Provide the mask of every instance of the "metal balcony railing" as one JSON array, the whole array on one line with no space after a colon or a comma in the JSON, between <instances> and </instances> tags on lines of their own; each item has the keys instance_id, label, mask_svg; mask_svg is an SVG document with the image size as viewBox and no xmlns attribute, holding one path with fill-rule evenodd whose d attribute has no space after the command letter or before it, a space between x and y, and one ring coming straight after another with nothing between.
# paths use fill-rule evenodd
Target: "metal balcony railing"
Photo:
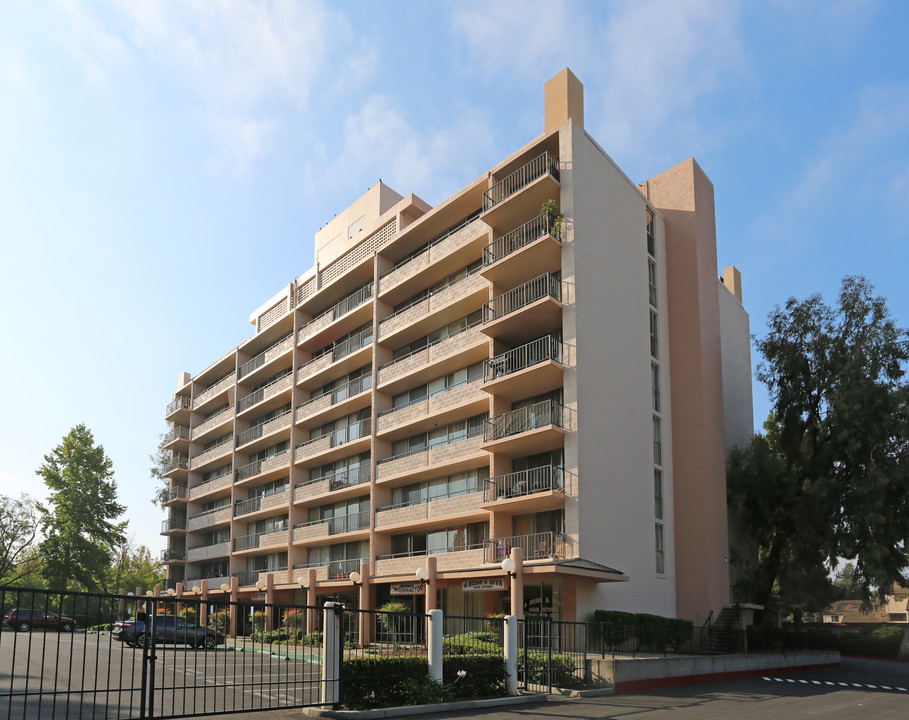
<instances>
[{"instance_id":1,"label":"metal balcony railing","mask_svg":"<svg viewBox=\"0 0 909 720\"><path fill-rule=\"evenodd\" d=\"M298 373L305 375L307 367L326 355L331 355L331 362L336 362L358 350L370 344L373 340L373 328L370 326L350 336L346 339L328 345L320 351L314 353L310 360L304 364L299 368Z\"/></svg>"},{"instance_id":2,"label":"metal balcony railing","mask_svg":"<svg viewBox=\"0 0 909 720\"><path fill-rule=\"evenodd\" d=\"M559 180L559 171L558 160L548 152L544 152L497 183L483 193L483 211L487 210L494 206L538 178L548 173Z\"/></svg>"},{"instance_id":3,"label":"metal balcony railing","mask_svg":"<svg viewBox=\"0 0 909 720\"><path fill-rule=\"evenodd\" d=\"M179 499L185 499L187 495L187 490L185 486L174 486L169 488L163 502L170 502Z\"/></svg>"},{"instance_id":4,"label":"metal balcony railing","mask_svg":"<svg viewBox=\"0 0 909 720\"><path fill-rule=\"evenodd\" d=\"M371 420L368 418L353 424L333 431L317 437L312 438L296 447L300 448L305 447L326 438L330 438L330 447L333 448L364 437L367 437L370 433Z\"/></svg>"},{"instance_id":5,"label":"metal balcony railing","mask_svg":"<svg viewBox=\"0 0 909 720\"><path fill-rule=\"evenodd\" d=\"M554 401L547 400L491 418L487 422L484 438L484 442L490 442L551 425L565 429L564 421L565 411L564 406Z\"/></svg>"},{"instance_id":6,"label":"metal balcony railing","mask_svg":"<svg viewBox=\"0 0 909 720\"><path fill-rule=\"evenodd\" d=\"M373 283L371 282L344 298L323 314L324 315L331 314L333 321L338 319L365 303L372 298ZM314 321L322 316L318 316Z\"/></svg>"},{"instance_id":7,"label":"metal balcony railing","mask_svg":"<svg viewBox=\"0 0 909 720\"><path fill-rule=\"evenodd\" d=\"M387 554L377 555L375 559L380 560L410 557L417 557L438 554L476 550L483 548L488 540L483 543L457 545L446 547L429 548L420 550L413 550Z\"/></svg>"},{"instance_id":8,"label":"metal balcony railing","mask_svg":"<svg viewBox=\"0 0 909 720\"><path fill-rule=\"evenodd\" d=\"M174 548L168 548L161 551L161 555L160 558L162 562L175 561L181 561L185 560L185 550Z\"/></svg>"},{"instance_id":9,"label":"metal balcony railing","mask_svg":"<svg viewBox=\"0 0 909 720\"><path fill-rule=\"evenodd\" d=\"M565 354L562 342L551 336L545 336L484 361L484 380L488 382L496 379L522 370L537 364L551 360L561 363Z\"/></svg>"},{"instance_id":10,"label":"metal balcony railing","mask_svg":"<svg viewBox=\"0 0 909 720\"><path fill-rule=\"evenodd\" d=\"M367 390L371 388L371 375L364 375L349 382L333 389L328 393L311 398L298 406L298 410L303 410L307 407L321 400L329 393L331 397L331 405L334 405Z\"/></svg>"},{"instance_id":11,"label":"metal balcony railing","mask_svg":"<svg viewBox=\"0 0 909 720\"><path fill-rule=\"evenodd\" d=\"M370 481L371 473L371 469L368 465L364 465L341 471L328 475L312 478L295 486L297 488L314 484L326 481L329 483L329 491L333 491L362 484Z\"/></svg>"},{"instance_id":12,"label":"metal balcony railing","mask_svg":"<svg viewBox=\"0 0 909 720\"><path fill-rule=\"evenodd\" d=\"M242 378L262 366L285 350L289 349L293 344L293 333L291 332L281 338L247 362L240 366L237 377Z\"/></svg>"},{"instance_id":13,"label":"metal balcony railing","mask_svg":"<svg viewBox=\"0 0 909 720\"><path fill-rule=\"evenodd\" d=\"M370 518L370 514L367 510L362 512L311 521L297 524L295 528L309 527L322 524L328 524L328 533L331 535L345 533L369 528Z\"/></svg>"},{"instance_id":14,"label":"metal balcony railing","mask_svg":"<svg viewBox=\"0 0 909 720\"><path fill-rule=\"evenodd\" d=\"M186 396L179 396L167 405L165 415L167 416L181 409L186 409L190 407L190 398Z\"/></svg>"},{"instance_id":15,"label":"metal balcony railing","mask_svg":"<svg viewBox=\"0 0 909 720\"><path fill-rule=\"evenodd\" d=\"M263 499L288 493L287 489L273 492L269 492L241 501L236 502L234 508L234 515L237 516L257 511L261 509Z\"/></svg>"},{"instance_id":16,"label":"metal balcony railing","mask_svg":"<svg viewBox=\"0 0 909 720\"><path fill-rule=\"evenodd\" d=\"M286 532L288 528L286 526L278 529L274 529L270 531L250 534L235 538L233 542L234 546L234 551L239 551L258 548L260 544L260 538L265 535Z\"/></svg>"},{"instance_id":17,"label":"metal balcony railing","mask_svg":"<svg viewBox=\"0 0 909 720\"><path fill-rule=\"evenodd\" d=\"M562 297L560 276L557 274L546 273L498 296L484 306L484 324L501 318L530 304L545 297L551 297L560 301Z\"/></svg>"},{"instance_id":18,"label":"metal balcony railing","mask_svg":"<svg viewBox=\"0 0 909 720\"><path fill-rule=\"evenodd\" d=\"M233 405L228 405L207 418L197 426L193 427L192 435L194 439L220 424L227 421L232 418Z\"/></svg>"},{"instance_id":19,"label":"metal balcony railing","mask_svg":"<svg viewBox=\"0 0 909 720\"><path fill-rule=\"evenodd\" d=\"M346 579L349 573L359 569L361 563L370 561L366 558L354 558L352 559L315 561L294 566L294 575L297 571L312 568L328 567L328 577L332 579Z\"/></svg>"},{"instance_id":20,"label":"metal balcony railing","mask_svg":"<svg viewBox=\"0 0 909 720\"><path fill-rule=\"evenodd\" d=\"M556 559L564 559L566 543L563 533L544 532L525 535L503 537L484 541L484 563L499 563L510 555L511 549L519 546L523 551L525 561L551 558Z\"/></svg>"},{"instance_id":21,"label":"metal balcony railing","mask_svg":"<svg viewBox=\"0 0 909 720\"><path fill-rule=\"evenodd\" d=\"M380 276L380 279L386 277L395 271L428 252L434 247L438 245L473 222L478 218L481 211L477 210L466 217L454 226L407 255L396 261L393 268Z\"/></svg>"},{"instance_id":22,"label":"metal balcony railing","mask_svg":"<svg viewBox=\"0 0 909 720\"><path fill-rule=\"evenodd\" d=\"M240 586L254 586L262 575L269 573L273 573L286 572L288 568L285 566L281 567L271 567L258 570L239 571L232 574L238 578Z\"/></svg>"},{"instance_id":23,"label":"metal balcony railing","mask_svg":"<svg viewBox=\"0 0 909 720\"><path fill-rule=\"evenodd\" d=\"M282 382L288 382L287 379L290 375L290 370L270 382L245 396L239 399L237 406L239 413L264 400L268 391L277 385Z\"/></svg>"},{"instance_id":24,"label":"metal balcony railing","mask_svg":"<svg viewBox=\"0 0 909 720\"><path fill-rule=\"evenodd\" d=\"M241 481L254 476L262 472L262 467L265 462L287 454L290 452L289 448L285 450L274 454L266 458L254 461L238 468L236 471L236 480Z\"/></svg>"},{"instance_id":25,"label":"metal balcony railing","mask_svg":"<svg viewBox=\"0 0 909 720\"><path fill-rule=\"evenodd\" d=\"M193 399L193 408L197 407L218 395L234 385L236 378L236 373L232 371L222 378L207 388Z\"/></svg>"},{"instance_id":26,"label":"metal balcony railing","mask_svg":"<svg viewBox=\"0 0 909 720\"><path fill-rule=\"evenodd\" d=\"M442 283L437 286L430 292L405 302L393 312L382 320L383 323L390 319L402 314L433 297L440 295L451 288L468 279L477 273L482 269L482 265L478 265L463 274L452 279L448 278Z\"/></svg>"},{"instance_id":27,"label":"metal balcony railing","mask_svg":"<svg viewBox=\"0 0 909 720\"><path fill-rule=\"evenodd\" d=\"M165 533L177 530L186 530L186 520L183 518L171 518L166 520L162 521L161 529L161 533Z\"/></svg>"},{"instance_id":28,"label":"metal balcony railing","mask_svg":"<svg viewBox=\"0 0 909 720\"><path fill-rule=\"evenodd\" d=\"M177 469L187 469L188 465L188 457L184 454L181 453L173 455L172 459L164 465L163 470L165 474Z\"/></svg>"},{"instance_id":29,"label":"metal balcony railing","mask_svg":"<svg viewBox=\"0 0 909 720\"><path fill-rule=\"evenodd\" d=\"M164 444L169 444L169 443L179 439L189 439L189 427L178 425L172 428L168 433L166 433L163 439Z\"/></svg>"},{"instance_id":30,"label":"metal balcony railing","mask_svg":"<svg viewBox=\"0 0 909 720\"><path fill-rule=\"evenodd\" d=\"M552 491L564 492L564 480L565 472L562 467L550 465L528 469L491 478L485 492L485 502L524 496L539 492Z\"/></svg>"},{"instance_id":31,"label":"metal balcony railing","mask_svg":"<svg viewBox=\"0 0 909 720\"><path fill-rule=\"evenodd\" d=\"M560 233L553 217L548 213L544 213L495 240L484 248L483 261L485 267L513 253L547 234L560 238Z\"/></svg>"},{"instance_id":32,"label":"metal balcony railing","mask_svg":"<svg viewBox=\"0 0 909 720\"><path fill-rule=\"evenodd\" d=\"M268 419L268 420L240 433L237 437L236 446L239 447L259 438L265 433L265 428L275 421L283 417L290 415L292 411L288 408L285 412Z\"/></svg>"}]
</instances>

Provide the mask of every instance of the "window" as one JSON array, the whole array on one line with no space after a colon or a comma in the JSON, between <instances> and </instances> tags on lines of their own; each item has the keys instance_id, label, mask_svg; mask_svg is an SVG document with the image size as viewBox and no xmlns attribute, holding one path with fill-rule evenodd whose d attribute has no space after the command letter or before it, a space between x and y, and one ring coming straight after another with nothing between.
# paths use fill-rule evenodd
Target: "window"
<instances>
[{"instance_id":1,"label":"window","mask_svg":"<svg viewBox=\"0 0 909 720\"><path fill-rule=\"evenodd\" d=\"M392 492L392 504L396 506L420 504L429 501L446 498L482 491L488 482L489 474L488 468L480 468L399 488L395 488Z\"/></svg>"},{"instance_id":2,"label":"window","mask_svg":"<svg viewBox=\"0 0 909 720\"><path fill-rule=\"evenodd\" d=\"M652 410L655 412L660 412L661 408L660 387L660 379L659 366L654 363L651 364L652 384Z\"/></svg>"},{"instance_id":3,"label":"window","mask_svg":"<svg viewBox=\"0 0 909 720\"><path fill-rule=\"evenodd\" d=\"M393 443L391 459L414 454L453 443L482 434L484 431L487 418L486 413L468 419L437 428L427 433L422 433Z\"/></svg>"},{"instance_id":4,"label":"window","mask_svg":"<svg viewBox=\"0 0 909 720\"><path fill-rule=\"evenodd\" d=\"M476 310L468 315L438 329L394 351L393 361L396 361L434 344L441 342L447 338L452 337L478 325L482 322L482 310Z\"/></svg>"},{"instance_id":5,"label":"window","mask_svg":"<svg viewBox=\"0 0 909 720\"><path fill-rule=\"evenodd\" d=\"M663 487L662 470L654 468L654 506L655 518L659 520L663 519Z\"/></svg>"},{"instance_id":6,"label":"window","mask_svg":"<svg viewBox=\"0 0 909 720\"><path fill-rule=\"evenodd\" d=\"M657 465L662 465L661 427L661 421L659 417L653 415L653 462Z\"/></svg>"},{"instance_id":7,"label":"window","mask_svg":"<svg viewBox=\"0 0 909 720\"><path fill-rule=\"evenodd\" d=\"M658 350L658 316L656 312L650 309L650 350L653 358L658 359L659 355Z\"/></svg>"},{"instance_id":8,"label":"window","mask_svg":"<svg viewBox=\"0 0 909 720\"><path fill-rule=\"evenodd\" d=\"M656 308L657 306L657 287L656 266L652 259L648 259L648 274L649 296L650 305Z\"/></svg>"},{"instance_id":9,"label":"window","mask_svg":"<svg viewBox=\"0 0 909 720\"><path fill-rule=\"evenodd\" d=\"M655 257L655 238L654 223L655 217L653 212L648 208L646 212L646 223L647 245L647 249L648 253L651 257Z\"/></svg>"},{"instance_id":10,"label":"window","mask_svg":"<svg viewBox=\"0 0 909 720\"><path fill-rule=\"evenodd\" d=\"M661 574L665 572L664 559L664 549L663 526L658 523L655 526L655 554L656 572Z\"/></svg>"}]
</instances>

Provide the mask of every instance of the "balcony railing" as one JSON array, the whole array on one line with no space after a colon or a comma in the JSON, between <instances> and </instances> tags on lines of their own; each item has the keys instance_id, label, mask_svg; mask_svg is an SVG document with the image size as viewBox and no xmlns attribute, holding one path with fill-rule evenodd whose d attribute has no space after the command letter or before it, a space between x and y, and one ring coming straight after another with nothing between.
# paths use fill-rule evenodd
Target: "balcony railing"
<instances>
[{"instance_id":1,"label":"balcony railing","mask_svg":"<svg viewBox=\"0 0 909 720\"><path fill-rule=\"evenodd\" d=\"M244 550L255 549L260 546L260 540L263 536L287 532L287 527L281 528L270 531L250 534L238 537L234 539L234 551L240 551Z\"/></svg>"},{"instance_id":2,"label":"balcony railing","mask_svg":"<svg viewBox=\"0 0 909 720\"><path fill-rule=\"evenodd\" d=\"M187 558L189 562L193 562L215 557L221 557L230 554L230 544L228 540L187 548Z\"/></svg>"},{"instance_id":3,"label":"balcony railing","mask_svg":"<svg viewBox=\"0 0 909 720\"><path fill-rule=\"evenodd\" d=\"M328 534L331 535L345 533L369 528L370 518L370 513L366 511L357 513L316 520L297 524L294 528L310 527L323 524L328 524Z\"/></svg>"},{"instance_id":4,"label":"balcony railing","mask_svg":"<svg viewBox=\"0 0 909 720\"><path fill-rule=\"evenodd\" d=\"M560 341L551 336L545 336L484 361L484 380L488 382L507 375L520 371L537 364L550 360L561 363L564 356L563 345Z\"/></svg>"},{"instance_id":5,"label":"balcony railing","mask_svg":"<svg viewBox=\"0 0 909 720\"><path fill-rule=\"evenodd\" d=\"M332 474L310 479L304 482L296 484L295 488L307 486L328 481L328 492L358 485L369 482L371 475L371 469L369 465L363 465L346 470L337 472Z\"/></svg>"},{"instance_id":6,"label":"balcony railing","mask_svg":"<svg viewBox=\"0 0 909 720\"><path fill-rule=\"evenodd\" d=\"M231 372L203 391L193 399L193 408L197 407L234 385L236 378L236 372Z\"/></svg>"},{"instance_id":7,"label":"balcony railing","mask_svg":"<svg viewBox=\"0 0 909 720\"><path fill-rule=\"evenodd\" d=\"M168 488L166 496L164 498L165 503L180 499L185 499L187 495L187 488L184 486L173 486Z\"/></svg>"},{"instance_id":8,"label":"balcony railing","mask_svg":"<svg viewBox=\"0 0 909 720\"><path fill-rule=\"evenodd\" d=\"M331 448L337 447L352 441L369 436L370 432L371 420L368 418L353 424L325 434L317 437L311 438L307 441L298 445L297 448L302 448L308 446L326 438L330 438L329 443Z\"/></svg>"},{"instance_id":9,"label":"balcony railing","mask_svg":"<svg viewBox=\"0 0 909 720\"><path fill-rule=\"evenodd\" d=\"M161 533L165 533L177 530L186 530L186 520L183 518L170 518L162 521L161 529Z\"/></svg>"},{"instance_id":10,"label":"balcony railing","mask_svg":"<svg viewBox=\"0 0 909 720\"><path fill-rule=\"evenodd\" d=\"M410 300L382 320L383 323L402 314L423 303L431 303L431 298L438 296L473 276L481 270L481 266L478 265L454 279L447 279L442 283L426 294L415 299Z\"/></svg>"},{"instance_id":11,"label":"balcony railing","mask_svg":"<svg viewBox=\"0 0 909 720\"><path fill-rule=\"evenodd\" d=\"M282 382L287 387L291 386L290 374L289 372L272 381L266 385L239 399L238 404L238 412L241 412L271 396L272 396L284 388L279 386Z\"/></svg>"},{"instance_id":12,"label":"balcony railing","mask_svg":"<svg viewBox=\"0 0 909 720\"><path fill-rule=\"evenodd\" d=\"M371 343L373 339L373 328L369 327L358 332L343 341L335 343L324 350L320 355L331 353L333 363L340 360L367 345ZM313 355L313 360L317 357Z\"/></svg>"},{"instance_id":13,"label":"balcony railing","mask_svg":"<svg viewBox=\"0 0 909 720\"><path fill-rule=\"evenodd\" d=\"M267 493L255 496L246 500L236 502L234 508L234 515L237 516L257 511L261 509L263 504L263 500L267 498L275 497L276 499L272 505L277 506L281 505L279 496L288 494L288 490L285 489L280 491ZM266 509L269 509L269 504L266 504ZM286 503L286 498L283 499Z\"/></svg>"},{"instance_id":14,"label":"balcony railing","mask_svg":"<svg viewBox=\"0 0 909 720\"><path fill-rule=\"evenodd\" d=\"M188 465L188 457L184 454L180 453L175 455L164 465L163 470L164 474L171 472L178 469L187 469Z\"/></svg>"},{"instance_id":15,"label":"balcony railing","mask_svg":"<svg viewBox=\"0 0 909 720\"><path fill-rule=\"evenodd\" d=\"M330 402L334 405L367 390L371 388L371 375L364 375L349 382L333 389L328 393L331 397ZM298 406L298 411L305 413L307 407L319 401L322 401L326 394L315 396Z\"/></svg>"},{"instance_id":16,"label":"balcony railing","mask_svg":"<svg viewBox=\"0 0 909 720\"><path fill-rule=\"evenodd\" d=\"M485 543L490 541L484 541L484 543L476 544L466 544L447 547L431 548L379 555L375 556L377 560L382 560L411 557L417 557L429 555L442 554L472 550L477 550L483 548Z\"/></svg>"},{"instance_id":17,"label":"balcony railing","mask_svg":"<svg viewBox=\"0 0 909 720\"><path fill-rule=\"evenodd\" d=\"M209 462L224 455L224 453L229 452L233 447L232 442L234 434L230 433L227 438L218 442L192 458L191 467L194 471Z\"/></svg>"},{"instance_id":18,"label":"balcony railing","mask_svg":"<svg viewBox=\"0 0 909 720\"><path fill-rule=\"evenodd\" d=\"M328 577L332 579L346 579L353 570L359 570L361 563L365 562L369 562L369 558L355 558L351 559L315 561L294 566L294 575L301 570L312 568L328 567Z\"/></svg>"},{"instance_id":19,"label":"balcony railing","mask_svg":"<svg viewBox=\"0 0 909 720\"><path fill-rule=\"evenodd\" d=\"M283 337L239 367L238 376L240 379L251 373L293 346L293 333L291 332Z\"/></svg>"},{"instance_id":20,"label":"balcony railing","mask_svg":"<svg viewBox=\"0 0 909 720\"><path fill-rule=\"evenodd\" d=\"M269 461L282 456L286 455L290 452L289 448L281 452L276 453L270 457L254 461L238 468L236 471L236 480L241 481L254 476L263 471L263 465Z\"/></svg>"},{"instance_id":21,"label":"balcony railing","mask_svg":"<svg viewBox=\"0 0 909 720\"><path fill-rule=\"evenodd\" d=\"M263 436L268 428L269 432L289 425L291 411L288 407L286 411L241 433L237 437L236 446L240 447ZM282 418L287 418L287 423L276 423L276 421Z\"/></svg>"},{"instance_id":22,"label":"balcony railing","mask_svg":"<svg viewBox=\"0 0 909 720\"><path fill-rule=\"evenodd\" d=\"M261 576L270 573L275 573L286 572L288 568L285 566L281 567L271 567L259 570L238 571L232 574L238 578L240 586L254 586L259 580Z\"/></svg>"},{"instance_id":23,"label":"balcony railing","mask_svg":"<svg viewBox=\"0 0 909 720\"><path fill-rule=\"evenodd\" d=\"M484 438L484 442L490 442L551 425L565 429L564 421L565 411L564 406L554 401L547 400L494 417L487 421Z\"/></svg>"},{"instance_id":24,"label":"balcony railing","mask_svg":"<svg viewBox=\"0 0 909 720\"><path fill-rule=\"evenodd\" d=\"M233 405L230 405L220 410L206 419L192 430L192 436L194 439L213 428L232 418Z\"/></svg>"},{"instance_id":25,"label":"balcony railing","mask_svg":"<svg viewBox=\"0 0 909 720\"><path fill-rule=\"evenodd\" d=\"M165 445L179 439L189 439L189 427L178 425L172 428L169 432L164 435L163 442Z\"/></svg>"},{"instance_id":26,"label":"balcony railing","mask_svg":"<svg viewBox=\"0 0 909 720\"><path fill-rule=\"evenodd\" d=\"M561 301L561 281L557 274L546 273L498 296L484 306L484 322L487 323L499 319L532 303L548 296Z\"/></svg>"},{"instance_id":27,"label":"balcony railing","mask_svg":"<svg viewBox=\"0 0 909 720\"><path fill-rule=\"evenodd\" d=\"M564 492L564 480L565 472L563 468L558 466L542 466L491 478L485 492L484 500L488 502L498 500L524 496L539 492L552 491Z\"/></svg>"},{"instance_id":28,"label":"balcony railing","mask_svg":"<svg viewBox=\"0 0 909 720\"><path fill-rule=\"evenodd\" d=\"M483 265L487 266L515 252L547 234L559 239L560 235L555 221L550 213L544 213L495 240L484 248Z\"/></svg>"},{"instance_id":29,"label":"balcony railing","mask_svg":"<svg viewBox=\"0 0 909 720\"><path fill-rule=\"evenodd\" d=\"M172 402L167 405L165 415L168 416L179 410L189 408L191 404L189 397L185 396L177 396Z\"/></svg>"},{"instance_id":30,"label":"balcony railing","mask_svg":"<svg viewBox=\"0 0 909 720\"><path fill-rule=\"evenodd\" d=\"M558 180L559 172L558 160L548 152L544 152L485 191L483 195L483 211L489 209L540 177L548 173Z\"/></svg>"},{"instance_id":31,"label":"balcony railing","mask_svg":"<svg viewBox=\"0 0 909 720\"><path fill-rule=\"evenodd\" d=\"M337 320L367 302L372 298L372 294L373 286L371 282L344 298L330 308L314 318L308 323L301 328L300 335L301 338L308 334L306 329L311 326L320 325Z\"/></svg>"},{"instance_id":32,"label":"balcony railing","mask_svg":"<svg viewBox=\"0 0 909 720\"><path fill-rule=\"evenodd\" d=\"M544 559L564 559L566 544L563 533L544 532L525 535L504 537L485 541L484 546L484 563L499 563L509 556L512 548L519 547L523 550L524 561Z\"/></svg>"},{"instance_id":33,"label":"balcony railing","mask_svg":"<svg viewBox=\"0 0 909 720\"><path fill-rule=\"evenodd\" d=\"M162 562L175 561L181 561L185 560L185 549L168 548L161 551L160 558Z\"/></svg>"}]
</instances>

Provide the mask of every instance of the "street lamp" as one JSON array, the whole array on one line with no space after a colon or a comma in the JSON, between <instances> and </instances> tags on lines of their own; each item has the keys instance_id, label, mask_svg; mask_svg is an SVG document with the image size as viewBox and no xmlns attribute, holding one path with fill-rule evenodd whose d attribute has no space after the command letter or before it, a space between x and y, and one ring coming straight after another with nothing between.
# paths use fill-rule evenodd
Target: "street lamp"
<instances>
[{"instance_id":1,"label":"street lamp","mask_svg":"<svg viewBox=\"0 0 909 720\"><path fill-rule=\"evenodd\" d=\"M167 595L170 596L174 596L175 594L175 589L173 588L168 588L166 592Z\"/></svg>"},{"instance_id":2,"label":"street lamp","mask_svg":"<svg viewBox=\"0 0 909 720\"><path fill-rule=\"evenodd\" d=\"M255 583L255 587L259 590L261 591L266 589L266 582L260 579Z\"/></svg>"},{"instance_id":3,"label":"street lamp","mask_svg":"<svg viewBox=\"0 0 909 720\"><path fill-rule=\"evenodd\" d=\"M223 583L220 588L223 592L228 592L230 591L230 587L227 583Z\"/></svg>"},{"instance_id":4,"label":"street lamp","mask_svg":"<svg viewBox=\"0 0 909 720\"><path fill-rule=\"evenodd\" d=\"M362 584L361 580L361 576L359 572L355 570L350 573L348 577L355 586L361 586Z\"/></svg>"},{"instance_id":5,"label":"street lamp","mask_svg":"<svg viewBox=\"0 0 909 720\"><path fill-rule=\"evenodd\" d=\"M416 577L419 579L424 586L428 583L428 570L424 567L419 567L415 572Z\"/></svg>"},{"instance_id":6,"label":"street lamp","mask_svg":"<svg viewBox=\"0 0 909 720\"><path fill-rule=\"evenodd\" d=\"M297 579L297 583L303 588L305 589L307 585L307 581L306 577L300 575Z\"/></svg>"},{"instance_id":7,"label":"street lamp","mask_svg":"<svg viewBox=\"0 0 909 720\"><path fill-rule=\"evenodd\" d=\"M201 587L197 585L194 585L192 589L192 592L197 594L201 593Z\"/></svg>"},{"instance_id":8,"label":"street lamp","mask_svg":"<svg viewBox=\"0 0 909 720\"><path fill-rule=\"evenodd\" d=\"M517 573L515 571L516 565L513 559L509 557L505 559L501 562L501 566L508 576L513 579L517 577Z\"/></svg>"}]
</instances>

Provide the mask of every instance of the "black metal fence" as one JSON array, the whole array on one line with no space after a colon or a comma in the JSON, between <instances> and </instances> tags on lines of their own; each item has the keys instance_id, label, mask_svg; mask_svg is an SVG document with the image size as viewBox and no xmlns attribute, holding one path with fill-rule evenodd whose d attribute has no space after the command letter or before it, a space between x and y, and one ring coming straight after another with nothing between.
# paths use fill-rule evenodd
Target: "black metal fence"
<instances>
[{"instance_id":1,"label":"black metal fence","mask_svg":"<svg viewBox=\"0 0 909 720\"><path fill-rule=\"evenodd\" d=\"M3 628L0 634L0 717L44 720L48 718L173 718L266 709L303 707L320 704L320 648L300 645L305 612L320 612L319 608L291 607L212 600L204 601L172 596L154 597L0 588Z\"/></svg>"}]
</instances>

